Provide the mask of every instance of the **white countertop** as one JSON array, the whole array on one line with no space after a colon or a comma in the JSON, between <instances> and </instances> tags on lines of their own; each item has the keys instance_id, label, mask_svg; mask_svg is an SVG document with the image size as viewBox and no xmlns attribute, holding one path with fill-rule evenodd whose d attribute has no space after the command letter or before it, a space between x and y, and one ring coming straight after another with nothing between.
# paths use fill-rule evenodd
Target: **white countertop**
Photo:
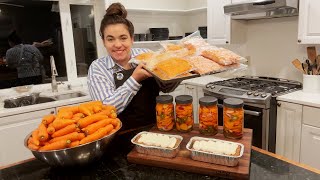
<instances>
[{"instance_id":1,"label":"white countertop","mask_svg":"<svg viewBox=\"0 0 320 180\"><path fill-rule=\"evenodd\" d=\"M277 100L289 102L304 105L311 106L320 108L320 93L306 93L301 90L297 91L283 95L277 97Z\"/></svg>"},{"instance_id":2,"label":"white countertop","mask_svg":"<svg viewBox=\"0 0 320 180\"><path fill-rule=\"evenodd\" d=\"M59 92L53 94L49 85L41 85L39 86L34 86L32 90L27 93L19 94L12 89L8 89L1 91L0 96L1 96L0 101L3 102L4 99L8 99L12 97L23 96L21 95L28 94L34 92L40 92L40 96L45 96L50 97L55 95L68 93L75 92L81 92L88 95L80 97L54 101L50 102L21 107L15 108L4 108L2 103L0 105L0 117L2 117L14 115L24 113L57 107L79 103L92 100L88 92L86 85L82 85L74 87L73 85L72 90L67 90L67 85L59 85ZM184 80L182 83L187 84L198 86L204 86L210 82L213 82L228 79L226 78L218 77L214 75L209 75L196 78Z\"/></svg>"}]
</instances>

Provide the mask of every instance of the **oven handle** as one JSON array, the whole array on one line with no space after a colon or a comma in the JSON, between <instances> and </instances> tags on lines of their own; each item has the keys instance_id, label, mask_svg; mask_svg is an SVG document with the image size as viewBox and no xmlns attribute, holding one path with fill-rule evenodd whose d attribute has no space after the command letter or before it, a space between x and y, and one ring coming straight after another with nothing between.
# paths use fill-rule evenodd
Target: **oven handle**
<instances>
[{"instance_id":1,"label":"oven handle","mask_svg":"<svg viewBox=\"0 0 320 180\"><path fill-rule=\"evenodd\" d=\"M260 116L261 112L254 111L248 110L244 110L244 113L250 115L256 116ZM222 104L218 104L216 105L220 108L223 108L223 105Z\"/></svg>"}]
</instances>

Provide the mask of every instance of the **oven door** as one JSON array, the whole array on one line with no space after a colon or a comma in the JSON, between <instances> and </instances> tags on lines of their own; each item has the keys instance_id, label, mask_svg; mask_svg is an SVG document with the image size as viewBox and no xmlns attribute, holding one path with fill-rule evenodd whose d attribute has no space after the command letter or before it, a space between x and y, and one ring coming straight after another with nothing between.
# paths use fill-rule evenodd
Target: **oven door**
<instances>
[{"instance_id":1,"label":"oven door","mask_svg":"<svg viewBox=\"0 0 320 180\"><path fill-rule=\"evenodd\" d=\"M249 128L253 130L253 136L252 145L261 148L266 149L266 137L263 125L263 121L264 113L267 113L264 109L256 107L249 106L245 104L244 107L244 126L245 128ZM223 126L223 100L219 99L218 102L218 107L219 109L218 114L219 118L218 122L219 126Z\"/></svg>"}]
</instances>

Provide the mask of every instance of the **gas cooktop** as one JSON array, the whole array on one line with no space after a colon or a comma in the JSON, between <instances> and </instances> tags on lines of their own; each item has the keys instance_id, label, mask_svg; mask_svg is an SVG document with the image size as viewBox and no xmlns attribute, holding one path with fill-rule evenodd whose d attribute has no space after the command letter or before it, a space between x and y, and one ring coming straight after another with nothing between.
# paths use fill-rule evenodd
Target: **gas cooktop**
<instances>
[{"instance_id":1,"label":"gas cooktop","mask_svg":"<svg viewBox=\"0 0 320 180\"><path fill-rule=\"evenodd\" d=\"M244 76L242 77L234 78L226 80L208 83L205 87L204 90L205 93L213 95L214 94L218 96L239 97L237 98L247 99L248 101L252 100L256 102L259 101L265 101L271 98L271 97L275 97L279 95L291 92L302 88L302 84L297 81L288 80L284 79L267 77L249 76Z\"/></svg>"}]
</instances>

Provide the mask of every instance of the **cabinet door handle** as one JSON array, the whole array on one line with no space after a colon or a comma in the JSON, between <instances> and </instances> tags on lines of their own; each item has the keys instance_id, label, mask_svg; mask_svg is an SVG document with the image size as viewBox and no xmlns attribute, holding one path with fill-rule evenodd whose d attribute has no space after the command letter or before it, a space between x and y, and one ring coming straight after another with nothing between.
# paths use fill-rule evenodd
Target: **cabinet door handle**
<instances>
[{"instance_id":1,"label":"cabinet door handle","mask_svg":"<svg viewBox=\"0 0 320 180\"><path fill-rule=\"evenodd\" d=\"M277 106L280 107L281 107L281 103L277 103Z\"/></svg>"},{"instance_id":2,"label":"cabinet door handle","mask_svg":"<svg viewBox=\"0 0 320 180\"><path fill-rule=\"evenodd\" d=\"M54 111L51 111L50 114L54 114Z\"/></svg>"},{"instance_id":3,"label":"cabinet door handle","mask_svg":"<svg viewBox=\"0 0 320 180\"><path fill-rule=\"evenodd\" d=\"M185 87L188 89L193 90L195 88L191 87Z\"/></svg>"},{"instance_id":4,"label":"cabinet door handle","mask_svg":"<svg viewBox=\"0 0 320 180\"><path fill-rule=\"evenodd\" d=\"M299 38L298 43L301 43L301 40Z\"/></svg>"}]
</instances>

